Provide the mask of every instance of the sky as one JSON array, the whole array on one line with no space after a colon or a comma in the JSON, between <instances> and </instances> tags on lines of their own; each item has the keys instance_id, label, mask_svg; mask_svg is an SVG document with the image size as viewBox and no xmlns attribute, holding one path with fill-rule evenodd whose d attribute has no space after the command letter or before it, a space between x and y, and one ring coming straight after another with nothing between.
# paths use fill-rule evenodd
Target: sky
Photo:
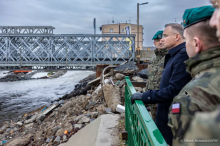
<instances>
[{"instance_id":1,"label":"sky","mask_svg":"<svg viewBox=\"0 0 220 146\"><path fill-rule=\"evenodd\" d=\"M101 34L99 27L105 24L112 24L113 17L115 23L126 23L126 21L129 23L136 24L137 16L137 3L143 3L148 2L148 5L140 5L139 12L140 17L139 22L144 28L144 46L153 46L152 36L159 30L163 30L166 23L181 23L183 14L186 9L208 5L212 5L208 0L0 0L0 26L51 26L55 27L54 34L94 34L93 19L96 18L96 33Z\"/></svg>"}]
</instances>

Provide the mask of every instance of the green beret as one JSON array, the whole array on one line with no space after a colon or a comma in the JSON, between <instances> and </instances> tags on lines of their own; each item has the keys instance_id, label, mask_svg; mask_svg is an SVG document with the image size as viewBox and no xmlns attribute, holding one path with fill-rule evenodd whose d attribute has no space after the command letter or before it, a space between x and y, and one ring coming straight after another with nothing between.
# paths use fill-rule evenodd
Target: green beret
<instances>
[{"instance_id":1,"label":"green beret","mask_svg":"<svg viewBox=\"0 0 220 146\"><path fill-rule=\"evenodd\" d=\"M208 19L212 17L212 15L215 10L212 6L202 6L204 7L199 7L190 9L186 9L183 16L183 23L184 29L195 24Z\"/></svg>"},{"instance_id":2,"label":"green beret","mask_svg":"<svg viewBox=\"0 0 220 146\"><path fill-rule=\"evenodd\" d=\"M163 31L159 31L153 36L152 40L158 39L162 39Z\"/></svg>"}]
</instances>

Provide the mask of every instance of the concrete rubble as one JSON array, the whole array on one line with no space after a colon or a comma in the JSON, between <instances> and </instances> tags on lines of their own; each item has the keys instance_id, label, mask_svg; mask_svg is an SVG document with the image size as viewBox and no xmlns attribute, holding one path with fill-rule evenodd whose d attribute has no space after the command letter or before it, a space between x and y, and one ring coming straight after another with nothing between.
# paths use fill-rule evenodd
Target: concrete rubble
<instances>
[{"instance_id":1,"label":"concrete rubble","mask_svg":"<svg viewBox=\"0 0 220 146\"><path fill-rule=\"evenodd\" d=\"M144 69L138 72L137 75L144 79L148 79L148 68L147 68L145 69Z\"/></svg>"},{"instance_id":2,"label":"concrete rubble","mask_svg":"<svg viewBox=\"0 0 220 146\"><path fill-rule=\"evenodd\" d=\"M142 78L137 76L138 69L136 65L128 63L111 70L110 76L105 76L106 81L104 85L100 84L95 85L88 85L88 82L94 81L94 75L83 82L69 94L65 95L61 98L53 103L48 107L43 106L36 110L26 114L18 118L17 121L5 122L3 126L0 129L0 141L7 141L2 145L7 146L15 145L17 146L21 145L52 146L57 146L68 141L72 135L76 134L82 128L89 124L102 115L107 114L117 114L124 113L125 109L124 107L125 105L125 76L129 76L131 81L147 81ZM136 88L139 92L143 92L143 88Z\"/></svg>"},{"instance_id":3,"label":"concrete rubble","mask_svg":"<svg viewBox=\"0 0 220 146\"><path fill-rule=\"evenodd\" d=\"M138 76L134 76L133 78L132 76L132 80L139 82L143 82L144 80L144 79Z\"/></svg>"}]
</instances>

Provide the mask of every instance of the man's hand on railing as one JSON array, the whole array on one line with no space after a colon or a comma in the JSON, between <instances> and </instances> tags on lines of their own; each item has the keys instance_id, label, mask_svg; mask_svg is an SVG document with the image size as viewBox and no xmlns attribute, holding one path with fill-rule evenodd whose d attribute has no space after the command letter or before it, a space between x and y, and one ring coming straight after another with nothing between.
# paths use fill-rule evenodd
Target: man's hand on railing
<instances>
[{"instance_id":1,"label":"man's hand on railing","mask_svg":"<svg viewBox=\"0 0 220 146\"><path fill-rule=\"evenodd\" d=\"M131 97L131 103L134 104L135 100L142 100L142 97L143 93L142 93L136 92L138 93L134 93Z\"/></svg>"}]
</instances>

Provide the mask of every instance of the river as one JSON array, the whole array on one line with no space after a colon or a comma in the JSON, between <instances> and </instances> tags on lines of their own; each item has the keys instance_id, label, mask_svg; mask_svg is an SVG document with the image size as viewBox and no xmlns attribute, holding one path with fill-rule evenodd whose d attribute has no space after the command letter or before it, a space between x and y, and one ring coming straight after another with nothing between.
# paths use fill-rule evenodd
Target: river
<instances>
[{"instance_id":1,"label":"river","mask_svg":"<svg viewBox=\"0 0 220 146\"><path fill-rule=\"evenodd\" d=\"M8 121L16 119L18 116L23 115L23 114L34 110L44 105L50 105L52 101L56 100L64 95L69 93L73 90L75 85L82 79L93 73L95 73L91 71L67 71L67 73L62 76L58 78L50 79L45 79L27 80L12 82L0 82L0 126L2 125L4 121Z\"/></svg>"}]
</instances>

